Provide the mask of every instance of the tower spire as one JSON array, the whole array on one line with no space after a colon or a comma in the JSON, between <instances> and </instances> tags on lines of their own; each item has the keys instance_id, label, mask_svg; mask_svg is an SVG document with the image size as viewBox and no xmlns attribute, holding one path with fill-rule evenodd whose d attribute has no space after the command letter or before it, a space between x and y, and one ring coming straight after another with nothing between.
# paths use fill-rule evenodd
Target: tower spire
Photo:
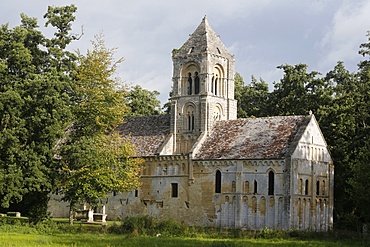
<instances>
[{"instance_id":1,"label":"tower spire","mask_svg":"<svg viewBox=\"0 0 370 247\"><path fill-rule=\"evenodd\" d=\"M207 133L216 121L232 119L236 119L236 100L234 100L234 58L229 52L218 36L209 24L205 15L201 22L181 48L174 50L172 55L173 65L173 93L171 111L171 126L174 141L175 153L185 153L189 152L202 133Z\"/></svg>"}]
</instances>

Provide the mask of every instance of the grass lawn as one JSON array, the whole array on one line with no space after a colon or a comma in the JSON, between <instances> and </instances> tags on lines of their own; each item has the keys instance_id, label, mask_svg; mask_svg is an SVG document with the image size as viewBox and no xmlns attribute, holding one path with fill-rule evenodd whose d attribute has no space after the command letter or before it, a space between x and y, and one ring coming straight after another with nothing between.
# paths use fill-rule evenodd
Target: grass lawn
<instances>
[{"instance_id":1,"label":"grass lawn","mask_svg":"<svg viewBox=\"0 0 370 247\"><path fill-rule=\"evenodd\" d=\"M181 237L147 236L143 235L133 237L132 235L107 233L106 228L103 228L99 225L88 225L77 223L72 228L68 226L67 220L57 220L45 225L39 225L35 227L31 227L26 224L24 220L16 220L0 225L0 247L54 247L65 246L82 247L86 246L103 247L126 246L134 247L139 246L152 246L165 247L174 246L178 247L187 246L237 247L242 246L288 246L329 246L349 246L353 247L358 246L370 246L370 244L360 239L352 240L344 238L346 240L335 240L338 238L304 238L304 240L299 237L295 238L291 237L257 238L245 236L234 238L228 235L224 235L220 232L207 233L205 232L194 235L194 237ZM111 221L108 226L113 224Z\"/></svg>"},{"instance_id":2,"label":"grass lawn","mask_svg":"<svg viewBox=\"0 0 370 247\"><path fill-rule=\"evenodd\" d=\"M356 241L354 242L345 241L309 240L285 239L223 239L201 238L188 238L166 237L149 237L145 236L133 237L128 237L124 235L108 234L96 234L88 233L72 234L68 233L62 234L60 233L51 235L50 234L49 234L2 232L0 236L0 247L44 247L48 246L52 247L67 246L90 246L103 247L126 246L134 247L137 246L157 246L163 247L178 246L212 246L216 247L253 246L324 246L370 246L363 242Z\"/></svg>"}]
</instances>

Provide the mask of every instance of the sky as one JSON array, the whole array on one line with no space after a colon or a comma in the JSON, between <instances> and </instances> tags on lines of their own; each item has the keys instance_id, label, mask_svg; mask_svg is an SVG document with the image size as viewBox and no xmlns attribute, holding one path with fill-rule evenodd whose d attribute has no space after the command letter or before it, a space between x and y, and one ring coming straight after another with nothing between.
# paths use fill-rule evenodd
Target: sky
<instances>
[{"instance_id":1,"label":"sky","mask_svg":"<svg viewBox=\"0 0 370 247\"><path fill-rule=\"evenodd\" d=\"M360 43L368 42L367 33L370 29L370 0L230 0L226 1L210 0L158 0L154 1L144 0L47 0L0 0L0 24L9 23L10 28L20 24L20 12L37 18L41 29L45 35L52 36L52 30L44 28L45 20L42 16L46 13L48 5L61 6L72 4L77 5L76 20L73 25L73 33L79 34L83 25L84 35L72 44L70 49L85 51L92 48L91 42L96 34L104 33L107 48L117 48L115 55L117 59L123 57L124 61L117 70L117 74L126 85L139 85L146 89L159 91L162 105L168 101L168 94L171 89L173 68L171 54L172 49L181 47L201 22L202 18L206 15L210 25L220 37L227 48L235 57L235 71L241 74L246 84L250 84L252 76L264 79L273 90L273 83L281 79L284 73L276 67L282 64L293 65L303 63L308 65L308 71L318 71L324 75L335 67L338 61L343 61L346 68L352 72L357 71L357 63L363 59L358 53Z\"/></svg>"}]
</instances>

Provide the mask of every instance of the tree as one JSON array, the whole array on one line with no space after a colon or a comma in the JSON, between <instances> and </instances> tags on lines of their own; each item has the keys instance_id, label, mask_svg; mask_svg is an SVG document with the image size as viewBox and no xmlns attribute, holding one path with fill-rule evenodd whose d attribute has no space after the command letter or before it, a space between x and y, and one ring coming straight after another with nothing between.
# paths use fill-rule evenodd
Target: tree
<instances>
[{"instance_id":1,"label":"tree","mask_svg":"<svg viewBox=\"0 0 370 247\"><path fill-rule=\"evenodd\" d=\"M308 66L305 64L289 65L285 64L277 67L284 70L284 75L280 82L276 83L273 91L270 95L270 104L269 109L272 111L269 115L304 115L311 111L318 114L320 108L330 103L332 98L333 93L331 84L320 77L319 78L320 73L316 71L308 72L307 70Z\"/></svg>"},{"instance_id":2,"label":"tree","mask_svg":"<svg viewBox=\"0 0 370 247\"><path fill-rule=\"evenodd\" d=\"M241 73L236 72L234 78L234 97L237 101L237 117L242 118L242 117L246 117L248 116L243 106L242 107L243 103L244 87L244 82L243 77L239 74Z\"/></svg>"},{"instance_id":3,"label":"tree","mask_svg":"<svg viewBox=\"0 0 370 247\"><path fill-rule=\"evenodd\" d=\"M353 175L348 181L351 189L350 192L350 196L354 203L354 213L358 216L360 221L365 224L370 222L370 214L368 209L370 201L370 191L367 189L370 185L369 179L370 175L370 104L370 59L365 59L358 64L358 72L356 75L356 83L353 87L355 90L351 92L354 99L352 114L352 119L354 120L353 129L354 129L350 141L353 156L350 165L351 171ZM370 30L367 34L368 42L361 44L359 54L363 55L363 57L370 57Z\"/></svg>"},{"instance_id":4,"label":"tree","mask_svg":"<svg viewBox=\"0 0 370 247\"><path fill-rule=\"evenodd\" d=\"M156 115L161 113L160 102L157 98L160 94L157 90L151 91L144 89L138 85L132 87L130 91L128 92L127 97L128 102L127 104L130 109L131 110L127 112L127 117L136 116L143 116Z\"/></svg>"},{"instance_id":5,"label":"tree","mask_svg":"<svg viewBox=\"0 0 370 247\"><path fill-rule=\"evenodd\" d=\"M357 94L355 88L357 83L355 75L346 70L342 62L338 62L332 71L328 72L324 80L333 85L332 98L331 103L320 107L318 120L322 131L325 137L333 158L335 166L335 188L334 193L336 222L340 221L343 216L350 213L353 209L353 201L350 196L350 192L349 188L348 179L352 177L350 167L353 158L353 147L351 141L355 134L353 112L355 100L354 94Z\"/></svg>"},{"instance_id":6,"label":"tree","mask_svg":"<svg viewBox=\"0 0 370 247\"><path fill-rule=\"evenodd\" d=\"M47 202L47 193L52 189L55 176L55 144L62 136L65 128L70 121L69 97L67 93L70 89L70 82L66 68L74 64L74 58L65 49L74 39L70 34L70 23L74 18L75 6L70 6L55 8L49 7L46 17L48 21L58 17L62 11L68 18L62 18L50 24L54 27L63 26L63 30L58 28L52 39L47 39L38 29L37 19L21 14L21 25L9 30L8 24L0 27L0 127L0 202L2 207L8 208L11 204L18 203L28 194L27 198L39 198L38 203L31 205L30 214L36 216L32 219L35 223L46 216ZM56 52L64 59L59 59L58 66L54 62ZM53 42L59 42L59 47L52 46Z\"/></svg>"},{"instance_id":7,"label":"tree","mask_svg":"<svg viewBox=\"0 0 370 247\"><path fill-rule=\"evenodd\" d=\"M259 81L252 75L252 80L250 85L240 87L239 85L237 86L239 91L236 95L236 99L238 100L238 117L262 117L268 115L267 104L269 97L269 91L267 83L261 79ZM234 81L239 81L240 76L236 76Z\"/></svg>"},{"instance_id":8,"label":"tree","mask_svg":"<svg viewBox=\"0 0 370 247\"><path fill-rule=\"evenodd\" d=\"M171 110L171 99L173 95L173 89L171 86L171 89L169 93L169 99L164 105L162 108L163 112L166 114L170 114Z\"/></svg>"},{"instance_id":9,"label":"tree","mask_svg":"<svg viewBox=\"0 0 370 247\"><path fill-rule=\"evenodd\" d=\"M138 186L138 166L139 160L131 158L134 154L132 145L126 140L121 138L116 128L122 121L127 109L124 103L125 90L118 87L118 79L113 77L117 66L122 60L114 61L114 49L106 49L102 35L97 35L96 40L92 42L93 49L87 51L87 55L78 54L78 66L72 75L74 80L72 112L74 118L68 134L62 146L60 155L61 168L59 188L63 191L63 200L70 202L70 224L73 224L73 211L78 203L87 203L92 206L97 205L100 199L107 197L107 193L112 191L123 192Z\"/></svg>"}]
</instances>

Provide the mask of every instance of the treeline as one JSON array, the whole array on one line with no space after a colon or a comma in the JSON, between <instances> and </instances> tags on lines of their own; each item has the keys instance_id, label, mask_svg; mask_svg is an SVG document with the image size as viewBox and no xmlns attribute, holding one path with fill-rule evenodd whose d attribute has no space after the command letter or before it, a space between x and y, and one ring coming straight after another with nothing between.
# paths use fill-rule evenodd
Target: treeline
<instances>
[{"instance_id":1,"label":"treeline","mask_svg":"<svg viewBox=\"0 0 370 247\"><path fill-rule=\"evenodd\" d=\"M245 85L242 77L237 72L235 78L235 97L238 101L238 117L259 117L281 115L306 115L311 111L315 114L334 160L335 170L335 202L334 213L336 227L357 229L363 223L370 223L370 212L369 208L370 202L370 76L370 33L367 34L368 42L360 45L359 54L363 55L364 60L359 62L357 72L349 72L345 67L343 62L339 62L331 71L324 75L316 71L308 71L308 66L304 64L291 65L285 64L278 67L284 71L282 79L274 85L273 91L269 93L268 84L264 81L252 77L251 84Z\"/></svg>"}]
</instances>

